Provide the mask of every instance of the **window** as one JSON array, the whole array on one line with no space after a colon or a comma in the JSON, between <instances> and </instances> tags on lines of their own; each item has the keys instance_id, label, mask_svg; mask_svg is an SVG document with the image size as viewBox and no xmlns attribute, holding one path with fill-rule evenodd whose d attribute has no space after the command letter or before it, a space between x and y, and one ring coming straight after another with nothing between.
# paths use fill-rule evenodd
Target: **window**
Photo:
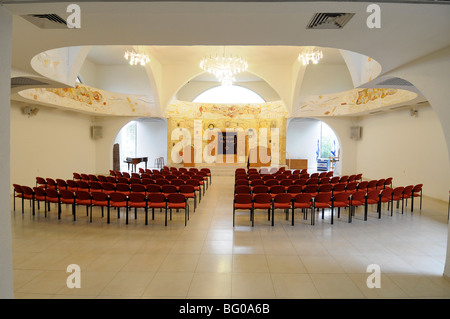
<instances>
[{"instance_id":1,"label":"window","mask_svg":"<svg viewBox=\"0 0 450 319\"><path fill-rule=\"evenodd\" d=\"M242 103L265 103L264 99L252 90L239 86L232 85L230 86L220 86L209 89L205 91L196 97L192 102L207 103L221 103L225 104Z\"/></svg>"},{"instance_id":2,"label":"window","mask_svg":"<svg viewBox=\"0 0 450 319\"><path fill-rule=\"evenodd\" d=\"M337 157L339 152L338 150L339 148L337 138L334 132L326 123L322 122L321 123L321 132L320 139L321 137L320 146L320 158L328 159L330 157Z\"/></svg>"}]
</instances>

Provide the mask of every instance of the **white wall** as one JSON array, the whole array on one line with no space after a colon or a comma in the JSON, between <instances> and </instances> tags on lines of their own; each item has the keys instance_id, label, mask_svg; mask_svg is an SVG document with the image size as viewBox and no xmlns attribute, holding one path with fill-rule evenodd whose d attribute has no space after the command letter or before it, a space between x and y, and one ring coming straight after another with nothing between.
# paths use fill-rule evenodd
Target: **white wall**
<instances>
[{"instance_id":1,"label":"white wall","mask_svg":"<svg viewBox=\"0 0 450 319\"><path fill-rule=\"evenodd\" d=\"M13 102L11 109L11 149L10 153L11 163L11 183L23 184L34 187L36 176L67 179L72 178L73 172L86 173L95 173L95 142L90 136L91 117L86 115L73 112L39 106L39 112L33 116L24 115L21 108L25 105Z\"/></svg>"},{"instance_id":2,"label":"white wall","mask_svg":"<svg viewBox=\"0 0 450 319\"><path fill-rule=\"evenodd\" d=\"M450 187L450 171L447 147L439 120L431 107L423 107L418 109L418 117L411 117L408 110L399 111L363 117L359 123L362 127L362 138L357 144L357 167L366 179L376 179L392 177L394 186L403 186L420 183L424 184L423 191L424 195L443 200L448 200L448 191Z\"/></svg>"},{"instance_id":3,"label":"white wall","mask_svg":"<svg viewBox=\"0 0 450 319\"><path fill-rule=\"evenodd\" d=\"M290 120L290 121L287 127L286 138L286 150L290 159L308 159L308 171L317 171L317 166L316 157L317 141L320 137L320 121L308 118L298 118Z\"/></svg>"},{"instance_id":4,"label":"white wall","mask_svg":"<svg viewBox=\"0 0 450 319\"><path fill-rule=\"evenodd\" d=\"M300 97L306 97L312 95L328 94L332 93L341 92L354 88L353 84L347 65L343 64L319 64L315 65L308 65L305 71L300 91Z\"/></svg>"},{"instance_id":5,"label":"white wall","mask_svg":"<svg viewBox=\"0 0 450 319\"><path fill-rule=\"evenodd\" d=\"M138 119L137 122L137 157L148 157L148 167L154 167L154 160L159 157L164 157L164 162L167 163L167 123L165 119ZM141 164L137 166L143 167L145 165Z\"/></svg>"},{"instance_id":6,"label":"white wall","mask_svg":"<svg viewBox=\"0 0 450 319\"><path fill-rule=\"evenodd\" d=\"M14 298L13 285L12 244L11 221L11 199L9 190L10 188L10 173L9 169L10 161L9 153L10 145L10 103L11 81L10 77L11 71L12 15L2 6L0 6L0 40L1 44L0 49L0 146L2 150L0 154L0 238L0 299Z\"/></svg>"}]
</instances>

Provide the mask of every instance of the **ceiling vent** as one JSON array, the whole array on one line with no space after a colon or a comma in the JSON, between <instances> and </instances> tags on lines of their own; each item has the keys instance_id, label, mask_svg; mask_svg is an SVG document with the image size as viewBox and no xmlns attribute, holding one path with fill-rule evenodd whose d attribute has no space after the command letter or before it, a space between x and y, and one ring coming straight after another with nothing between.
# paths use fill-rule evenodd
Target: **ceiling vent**
<instances>
[{"instance_id":1,"label":"ceiling vent","mask_svg":"<svg viewBox=\"0 0 450 319\"><path fill-rule=\"evenodd\" d=\"M42 29L58 29L67 28L67 23L63 18L56 14L31 14L29 15L23 15L22 17L26 20L33 24Z\"/></svg>"},{"instance_id":2,"label":"ceiling vent","mask_svg":"<svg viewBox=\"0 0 450 319\"><path fill-rule=\"evenodd\" d=\"M11 79L11 88L14 88L24 86L37 86L48 85L48 83L46 83L33 79L25 77L15 77Z\"/></svg>"},{"instance_id":3,"label":"ceiling vent","mask_svg":"<svg viewBox=\"0 0 450 319\"><path fill-rule=\"evenodd\" d=\"M350 20L356 13L316 13L312 18L308 24L307 29L342 29Z\"/></svg>"},{"instance_id":4,"label":"ceiling vent","mask_svg":"<svg viewBox=\"0 0 450 319\"><path fill-rule=\"evenodd\" d=\"M377 86L413 86L413 84L403 79L399 78L391 78L377 84Z\"/></svg>"}]
</instances>

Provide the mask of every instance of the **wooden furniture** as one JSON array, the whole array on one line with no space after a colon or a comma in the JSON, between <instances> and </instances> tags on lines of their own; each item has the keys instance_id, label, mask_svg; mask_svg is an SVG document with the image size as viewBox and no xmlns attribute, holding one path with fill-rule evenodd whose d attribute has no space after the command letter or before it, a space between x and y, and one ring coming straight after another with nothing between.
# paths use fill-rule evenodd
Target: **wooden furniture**
<instances>
[{"instance_id":1,"label":"wooden furniture","mask_svg":"<svg viewBox=\"0 0 450 319\"><path fill-rule=\"evenodd\" d=\"M290 169L307 169L308 167L308 160L306 159L286 159L286 164L289 168Z\"/></svg>"},{"instance_id":2,"label":"wooden furniture","mask_svg":"<svg viewBox=\"0 0 450 319\"><path fill-rule=\"evenodd\" d=\"M128 164L128 171L130 167L130 164L133 165L132 168L132 172L136 172L136 165L142 162L146 163L145 164L145 168L147 168L148 157L144 157L134 158L127 157L125 161L124 162Z\"/></svg>"}]
</instances>

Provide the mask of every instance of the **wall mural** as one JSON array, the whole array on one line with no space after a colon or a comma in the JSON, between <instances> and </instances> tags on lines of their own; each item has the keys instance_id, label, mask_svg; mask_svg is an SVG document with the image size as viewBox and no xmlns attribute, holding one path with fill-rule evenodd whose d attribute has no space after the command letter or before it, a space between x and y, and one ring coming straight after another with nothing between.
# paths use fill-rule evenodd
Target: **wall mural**
<instances>
[{"instance_id":1,"label":"wall mural","mask_svg":"<svg viewBox=\"0 0 450 319\"><path fill-rule=\"evenodd\" d=\"M56 106L64 108L74 109L79 111L93 113L100 115L133 116L145 116L150 117L159 116L159 112L156 110L155 103L151 101L149 97L145 96L123 94L105 91L90 87L79 83L75 88L41 88L29 89L19 92L19 95L23 97L45 105Z\"/></svg>"},{"instance_id":2,"label":"wall mural","mask_svg":"<svg viewBox=\"0 0 450 319\"><path fill-rule=\"evenodd\" d=\"M238 136L244 136L245 142L237 145L237 163L246 163L249 149L261 144L280 151L272 153L272 160L282 164L285 160L286 120L288 113L283 102L279 101L256 104L214 104L177 101L171 102L166 111L168 135L168 164L174 163L172 149L177 155L181 138L176 133L184 129L192 139L183 143L183 147L196 144L200 154L199 159L204 161L203 154L205 148L212 149L211 143L215 140L214 132L240 132ZM226 161L218 158L217 162Z\"/></svg>"},{"instance_id":3,"label":"wall mural","mask_svg":"<svg viewBox=\"0 0 450 319\"><path fill-rule=\"evenodd\" d=\"M363 112L383 107L413 100L419 95L410 91L397 89L379 88L366 88L364 89L355 89L339 93L335 93L326 95L319 95L310 97L306 100L302 101L298 107L293 112L292 116L334 116L354 114Z\"/></svg>"}]
</instances>

